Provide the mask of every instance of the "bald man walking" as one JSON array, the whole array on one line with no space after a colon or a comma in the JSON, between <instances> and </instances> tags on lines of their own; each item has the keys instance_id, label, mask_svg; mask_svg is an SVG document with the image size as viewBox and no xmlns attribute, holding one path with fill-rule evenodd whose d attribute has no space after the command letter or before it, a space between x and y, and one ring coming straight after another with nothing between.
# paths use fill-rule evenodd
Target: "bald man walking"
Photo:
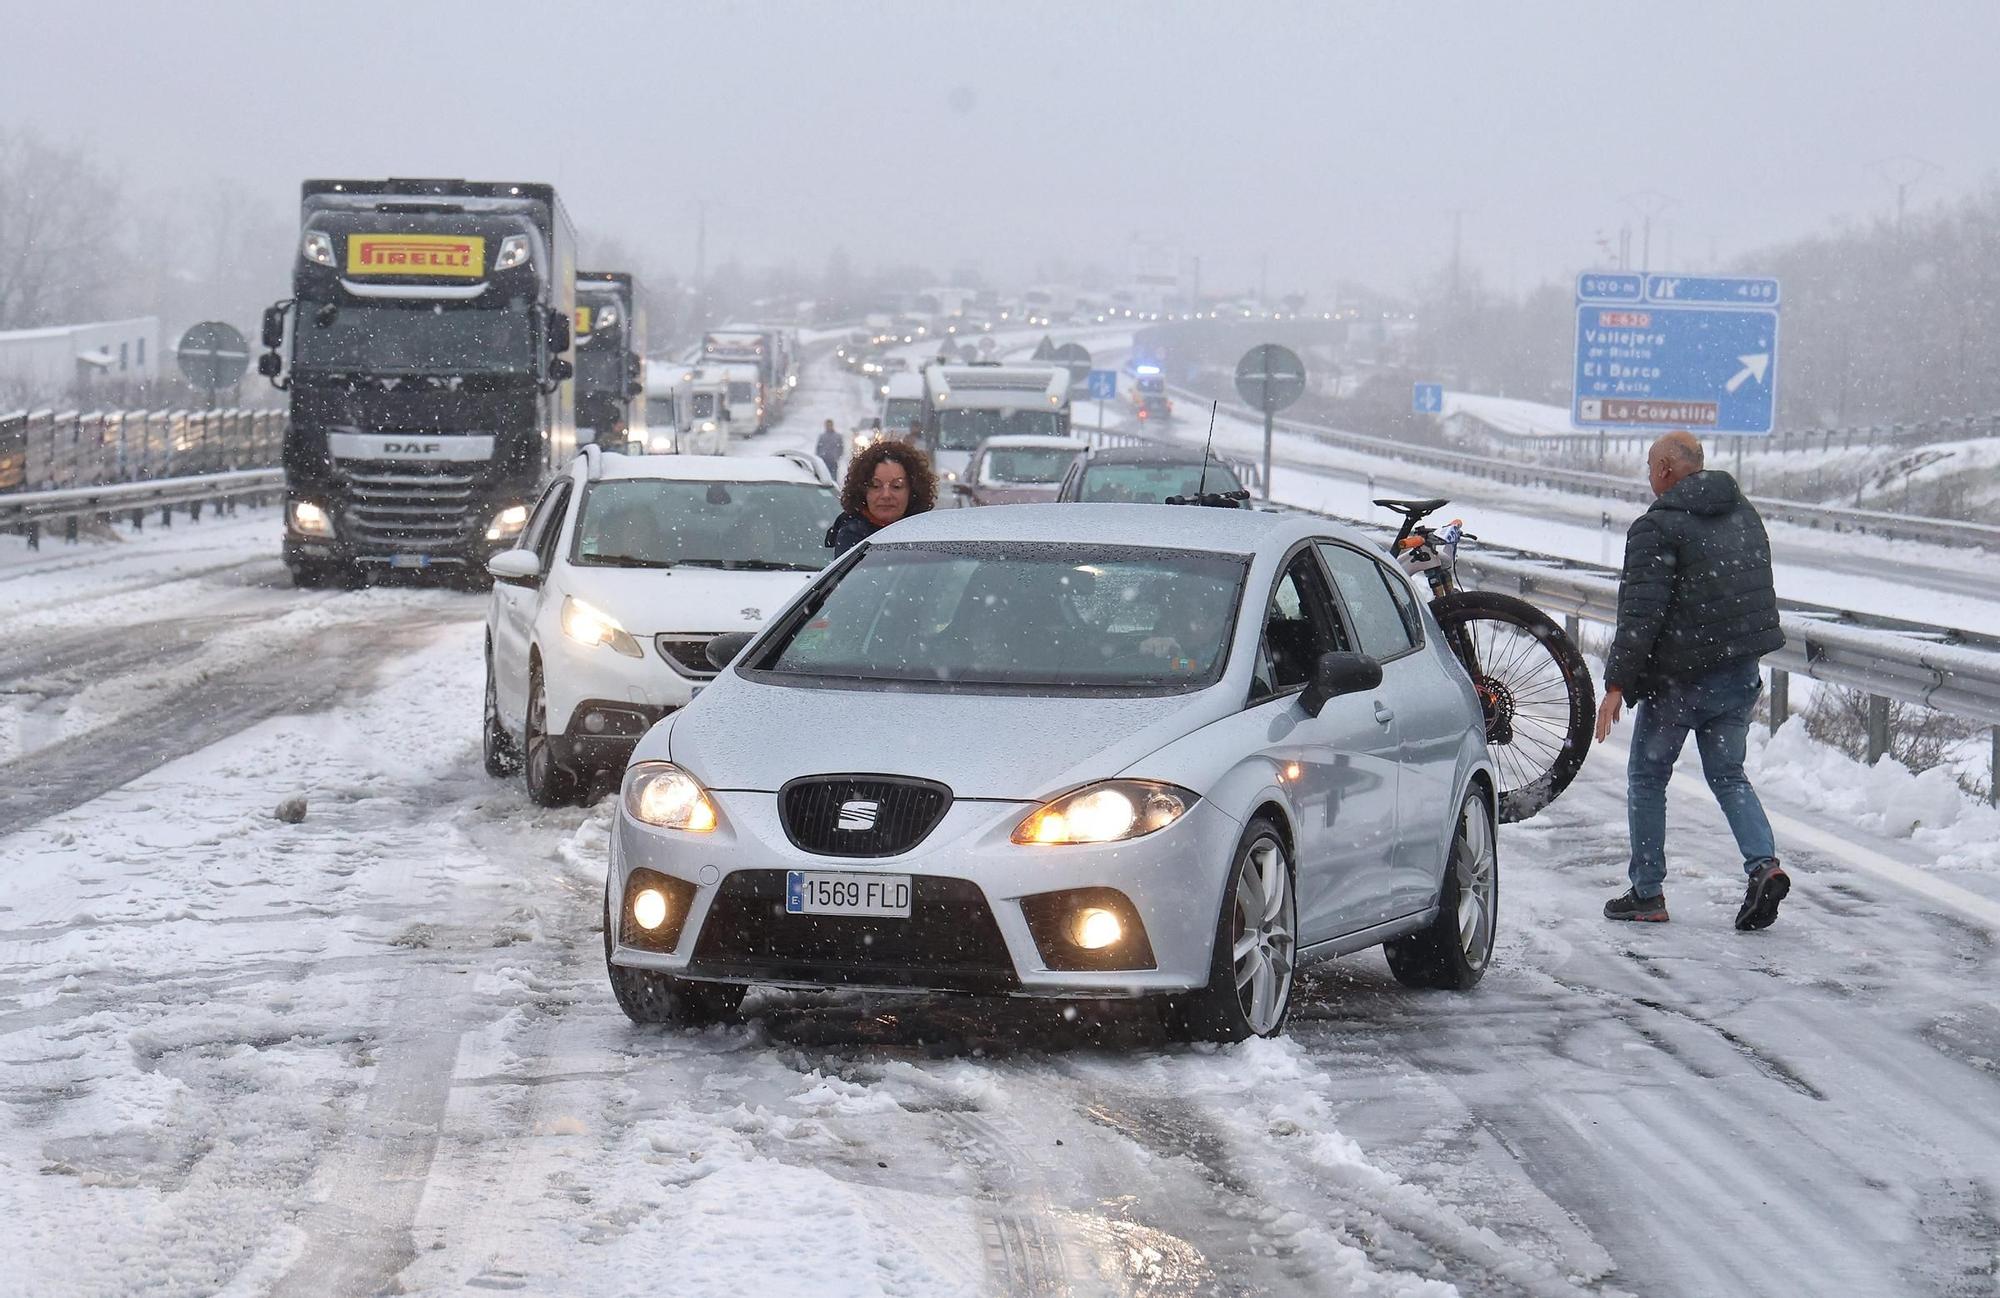
<instances>
[{"instance_id":1,"label":"bald man walking","mask_svg":"<svg viewBox=\"0 0 2000 1298\"><path fill-rule=\"evenodd\" d=\"M1628 699L1637 704L1628 766L1629 890L1604 905L1607 919L1664 923L1666 791L1687 736L1694 733L1705 777L1736 839L1749 884L1734 924L1741 930L1763 929L1773 922L1790 881L1777 860L1771 826L1743 769L1747 733L1762 684L1758 660L1783 645L1768 540L1760 518L1729 473L1705 469L1701 442L1684 430L1660 437L1648 452L1649 481L1657 499L1628 529L1615 639L1607 661L1595 738L1605 741Z\"/></svg>"}]
</instances>

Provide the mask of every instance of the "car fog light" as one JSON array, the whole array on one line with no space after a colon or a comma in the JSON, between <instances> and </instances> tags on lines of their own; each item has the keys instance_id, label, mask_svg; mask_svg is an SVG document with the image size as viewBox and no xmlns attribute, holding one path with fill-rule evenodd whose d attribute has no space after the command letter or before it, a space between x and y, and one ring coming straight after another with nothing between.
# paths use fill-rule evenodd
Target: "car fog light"
<instances>
[{"instance_id":1,"label":"car fog light","mask_svg":"<svg viewBox=\"0 0 2000 1298\"><path fill-rule=\"evenodd\" d=\"M585 731L593 735L603 733L606 727L605 717L599 712L593 711L586 714L582 723Z\"/></svg>"},{"instance_id":2,"label":"car fog light","mask_svg":"<svg viewBox=\"0 0 2000 1298\"><path fill-rule=\"evenodd\" d=\"M645 889L636 894L633 904L633 917L640 927L649 931L658 929L667 919L668 903L663 893L656 889ZM1089 912L1101 915L1105 912Z\"/></svg>"},{"instance_id":3,"label":"car fog light","mask_svg":"<svg viewBox=\"0 0 2000 1298\"><path fill-rule=\"evenodd\" d=\"M1116 944L1123 938L1122 924L1116 914L1104 909L1092 907L1078 911L1071 925L1071 936L1076 945L1087 950L1100 950Z\"/></svg>"}]
</instances>

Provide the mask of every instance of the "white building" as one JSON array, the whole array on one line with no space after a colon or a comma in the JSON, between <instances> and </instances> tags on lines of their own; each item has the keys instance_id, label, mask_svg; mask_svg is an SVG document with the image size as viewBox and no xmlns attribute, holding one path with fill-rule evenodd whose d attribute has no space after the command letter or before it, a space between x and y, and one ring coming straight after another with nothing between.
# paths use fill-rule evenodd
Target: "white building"
<instances>
[{"instance_id":1,"label":"white building","mask_svg":"<svg viewBox=\"0 0 2000 1298\"><path fill-rule=\"evenodd\" d=\"M25 400L34 403L55 403L71 393L86 395L96 386L151 382L160 374L159 318L148 316L131 319L0 332L0 401Z\"/></svg>"}]
</instances>

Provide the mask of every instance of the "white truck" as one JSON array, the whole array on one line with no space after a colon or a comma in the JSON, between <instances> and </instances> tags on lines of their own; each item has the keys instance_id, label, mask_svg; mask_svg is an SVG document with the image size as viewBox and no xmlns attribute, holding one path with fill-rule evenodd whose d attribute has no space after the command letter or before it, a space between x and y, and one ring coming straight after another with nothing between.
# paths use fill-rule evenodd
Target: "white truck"
<instances>
[{"instance_id":1,"label":"white truck","mask_svg":"<svg viewBox=\"0 0 2000 1298\"><path fill-rule=\"evenodd\" d=\"M647 452L716 455L729 453L731 426L727 376L710 367L652 359L647 363L648 423L645 440Z\"/></svg>"},{"instance_id":2,"label":"white truck","mask_svg":"<svg viewBox=\"0 0 2000 1298\"><path fill-rule=\"evenodd\" d=\"M925 444L941 482L954 483L962 478L972 453L987 439L998 435L1067 437L1071 422L1069 369L1050 365L1005 365L984 362L964 364L934 363L924 367L922 423Z\"/></svg>"}]
</instances>

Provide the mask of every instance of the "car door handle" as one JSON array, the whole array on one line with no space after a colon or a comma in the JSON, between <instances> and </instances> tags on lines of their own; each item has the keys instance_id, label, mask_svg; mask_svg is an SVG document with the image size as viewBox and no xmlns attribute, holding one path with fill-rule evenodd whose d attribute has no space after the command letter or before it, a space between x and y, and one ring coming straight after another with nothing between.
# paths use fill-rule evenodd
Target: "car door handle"
<instances>
[{"instance_id":1,"label":"car door handle","mask_svg":"<svg viewBox=\"0 0 2000 1298\"><path fill-rule=\"evenodd\" d=\"M1394 720L1394 711L1378 700L1374 705L1374 716L1378 723L1387 724Z\"/></svg>"}]
</instances>

